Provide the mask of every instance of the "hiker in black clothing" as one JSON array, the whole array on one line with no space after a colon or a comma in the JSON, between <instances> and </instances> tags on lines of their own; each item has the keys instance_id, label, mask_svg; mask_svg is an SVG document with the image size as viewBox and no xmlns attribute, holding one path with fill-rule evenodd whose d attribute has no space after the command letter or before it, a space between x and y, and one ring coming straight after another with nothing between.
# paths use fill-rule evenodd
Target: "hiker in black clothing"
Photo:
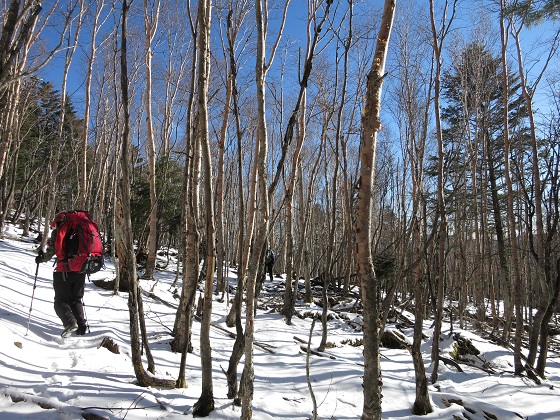
<instances>
[{"instance_id":1,"label":"hiker in black clothing","mask_svg":"<svg viewBox=\"0 0 560 420\"><path fill-rule=\"evenodd\" d=\"M265 261L265 274L268 273L270 278L270 281L273 281L273 268L275 260L275 256L273 250L269 249L266 256Z\"/></svg>"},{"instance_id":2,"label":"hiker in black clothing","mask_svg":"<svg viewBox=\"0 0 560 420\"><path fill-rule=\"evenodd\" d=\"M57 255L55 270L53 274L53 287L55 292L54 307L56 313L63 323L64 329L61 335L63 338L70 336L75 330L77 335L82 335L86 334L87 324L84 313L82 300L84 295L86 273L75 272L69 271L68 263L58 257L65 254L62 248L64 244L60 241L56 241L57 235L57 227L64 221L57 216L49 225L54 228L47 243L47 249L45 253L39 248L38 255L35 260L37 264L49 261L53 255Z\"/></svg>"}]
</instances>

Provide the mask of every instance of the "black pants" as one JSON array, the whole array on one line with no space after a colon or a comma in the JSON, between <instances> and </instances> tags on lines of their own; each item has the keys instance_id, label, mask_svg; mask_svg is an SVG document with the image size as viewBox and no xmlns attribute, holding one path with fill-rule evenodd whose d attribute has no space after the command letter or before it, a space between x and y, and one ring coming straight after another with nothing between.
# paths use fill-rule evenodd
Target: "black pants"
<instances>
[{"instance_id":1,"label":"black pants","mask_svg":"<svg viewBox=\"0 0 560 420\"><path fill-rule=\"evenodd\" d=\"M273 281L273 264L266 264L265 267L265 277L267 272L268 273L270 278L270 281Z\"/></svg>"},{"instance_id":2,"label":"black pants","mask_svg":"<svg viewBox=\"0 0 560 420\"><path fill-rule=\"evenodd\" d=\"M65 327L74 323L80 326L86 326L86 321L84 315L82 300L85 288L85 273L65 272L54 272L53 277L53 287L55 292L54 305L55 312L62 322Z\"/></svg>"}]
</instances>

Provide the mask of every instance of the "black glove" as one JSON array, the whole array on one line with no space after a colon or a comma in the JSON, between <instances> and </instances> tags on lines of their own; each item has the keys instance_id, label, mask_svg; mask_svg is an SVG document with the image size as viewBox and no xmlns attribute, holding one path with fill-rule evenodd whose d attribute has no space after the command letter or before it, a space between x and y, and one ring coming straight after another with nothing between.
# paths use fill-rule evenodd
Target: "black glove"
<instances>
[{"instance_id":1,"label":"black glove","mask_svg":"<svg viewBox=\"0 0 560 420\"><path fill-rule=\"evenodd\" d=\"M35 262L38 264L44 262L43 257L44 259L44 252L40 249L36 258L35 257Z\"/></svg>"}]
</instances>

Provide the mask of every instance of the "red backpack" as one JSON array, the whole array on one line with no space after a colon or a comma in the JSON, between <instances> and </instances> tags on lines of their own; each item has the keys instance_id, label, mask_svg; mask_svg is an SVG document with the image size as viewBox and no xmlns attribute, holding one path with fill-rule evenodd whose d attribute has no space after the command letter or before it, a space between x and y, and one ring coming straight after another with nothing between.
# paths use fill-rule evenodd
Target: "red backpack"
<instances>
[{"instance_id":1,"label":"red backpack","mask_svg":"<svg viewBox=\"0 0 560 420\"><path fill-rule=\"evenodd\" d=\"M77 272L91 274L97 272L104 266L103 251L103 246L98 227L96 223L92 221L91 217L87 211L69 211L71 212L60 213L55 216L56 227L57 229L55 241L56 258L59 264L63 264L60 271Z\"/></svg>"}]
</instances>

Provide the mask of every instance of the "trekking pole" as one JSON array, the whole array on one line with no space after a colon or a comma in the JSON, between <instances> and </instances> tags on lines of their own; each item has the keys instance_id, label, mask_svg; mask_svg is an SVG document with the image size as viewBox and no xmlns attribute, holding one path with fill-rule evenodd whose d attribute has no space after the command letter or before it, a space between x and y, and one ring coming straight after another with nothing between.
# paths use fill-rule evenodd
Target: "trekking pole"
<instances>
[{"instance_id":1,"label":"trekking pole","mask_svg":"<svg viewBox=\"0 0 560 420\"><path fill-rule=\"evenodd\" d=\"M82 296L82 306L87 329L88 334L90 333L90 329L85 308L85 304ZM91 282L90 275L88 272L87 276L88 282Z\"/></svg>"},{"instance_id":2,"label":"trekking pole","mask_svg":"<svg viewBox=\"0 0 560 420\"><path fill-rule=\"evenodd\" d=\"M82 306L84 317L85 320L88 333L90 333L90 329L89 324L87 317L85 306L85 304L82 297Z\"/></svg>"},{"instance_id":3,"label":"trekking pole","mask_svg":"<svg viewBox=\"0 0 560 420\"><path fill-rule=\"evenodd\" d=\"M39 263L37 263L36 271L34 281L32 296L29 312L29 314L27 328L25 335L26 337L29 330L31 314L32 310L32 306L34 298L34 294L35 292L37 279L38 275L39 267Z\"/></svg>"}]
</instances>

